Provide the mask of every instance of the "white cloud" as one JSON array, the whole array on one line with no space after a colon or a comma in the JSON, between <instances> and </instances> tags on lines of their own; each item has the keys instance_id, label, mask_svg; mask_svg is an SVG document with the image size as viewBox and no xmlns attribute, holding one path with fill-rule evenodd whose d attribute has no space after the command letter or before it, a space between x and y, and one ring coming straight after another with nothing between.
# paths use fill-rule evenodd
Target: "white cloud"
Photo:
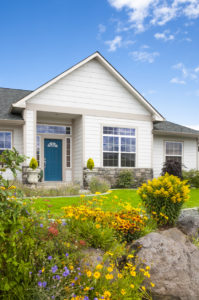
<instances>
[{"instance_id":1,"label":"white cloud","mask_svg":"<svg viewBox=\"0 0 199 300\"><path fill-rule=\"evenodd\" d=\"M196 67L194 71L197 73L199 72L199 66L197 67Z\"/></svg>"},{"instance_id":2,"label":"white cloud","mask_svg":"<svg viewBox=\"0 0 199 300\"><path fill-rule=\"evenodd\" d=\"M180 79L176 77L173 78L169 81L172 83L178 84L182 84L183 85L187 83L185 81Z\"/></svg>"},{"instance_id":3,"label":"white cloud","mask_svg":"<svg viewBox=\"0 0 199 300\"><path fill-rule=\"evenodd\" d=\"M175 39L174 35L168 33L170 32L167 30L163 31L165 32L160 33L156 33L154 36L156 39L166 41L164 42L168 41L173 40Z\"/></svg>"},{"instance_id":4,"label":"white cloud","mask_svg":"<svg viewBox=\"0 0 199 300\"><path fill-rule=\"evenodd\" d=\"M113 52L117 50L117 48L121 47L122 38L121 36L117 36L112 40L106 41L105 44L107 44L109 47L108 51Z\"/></svg>"},{"instance_id":5,"label":"white cloud","mask_svg":"<svg viewBox=\"0 0 199 300\"><path fill-rule=\"evenodd\" d=\"M135 51L130 53L133 57L135 61L139 61L144 62L153 63L156 57L160 55L159 54L158 52L154 52L140 51Z\"/></svg>"},{"instance_id":6,"label":"white cloud","mask_svg":"<svg viewBox=\"0 0 199 300\"><path fill-rule=\"evenodd\" d=\"M119 10L126 9L128 16L128 21L133 25L129 29L133 27L139 32L144 31L148 25L157 25L161 26L165 24L174 19L181 17L185 17L189 20L191 19L195 19L199 17L199 0L139 0L108 0L111 6Z\"/></svg>"},{"instance_id":7,"label":"white cloud","mask_svg":"<svg viewBox=\"0 0 199 300\"><path fill-rule=\"evenodd\" d=\"M106 26L102 24L99 24L98 27L98 33L97 38L100 39L101 39L101 35L105 32L106 32Z\"/></svg>"}]
</instances>

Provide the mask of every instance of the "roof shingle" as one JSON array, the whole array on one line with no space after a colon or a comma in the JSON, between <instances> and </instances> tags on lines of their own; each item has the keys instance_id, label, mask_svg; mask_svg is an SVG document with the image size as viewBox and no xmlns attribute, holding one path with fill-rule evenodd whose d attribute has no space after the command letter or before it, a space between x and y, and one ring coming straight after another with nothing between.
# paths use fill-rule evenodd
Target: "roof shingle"
<instances>
[{"instance_id":1,"label":"roof shingle","mask_svg":"<svg viewBox=\"0 0 199 300\"><path fill-rule=\"evenodd\" d=\"M12 104L18 101L32 92L33 91L27 90L16 89L4 88L0 88L0 119L3 120L22 120L22 116L20 114L16 114L10 113L10 108Z\"/></svg>"},{"instance_id":2,"label":"roof shingle","mask_svg":"<svg viewBox=\"0 0 199 300\"><path fill-rule=\"evenodd\" d=\"M180 125L167 121L155 121L153 124L153 130L157 132L159 131L162 132L174 134L197 135L199 136L199 131L192 129L191 128Z\"/></svg>"}]
</instances>

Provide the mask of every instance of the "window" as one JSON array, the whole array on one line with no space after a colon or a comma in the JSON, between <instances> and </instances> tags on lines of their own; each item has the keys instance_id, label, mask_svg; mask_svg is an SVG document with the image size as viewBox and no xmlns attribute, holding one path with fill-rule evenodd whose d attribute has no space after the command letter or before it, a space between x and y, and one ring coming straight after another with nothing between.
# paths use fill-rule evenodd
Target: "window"
<instances>
[{"instance_id":1,"label":"window","mask_svg":"<svg viewBox=\"0 0 199 300\"><path fill-rule=\"evenodd\" d=\"M135 167L136 151L136 146L135 129L130 128L108 127L103 127L103 166L106 167Z\"/></svg>"},{"instance_id":2,"label":"window","mask_svg":"<svg viewBox=\"0 0 199 300\"><path fill-rule=\"evenodd\" d=\"M12 147L12 133L10 132L5 132L1 131L0 134L0 152L1 154L4 150L8 149L11 149Z\"/></svg>"},{"instance_id":3,"label":"window","mask_svg":"<svg viewBox=\"0 0 199 300\"><path fill-rule=\"evenodd\" d=\"M70 135L71 133L71 126L65 126L49 125L37 124L37 134L47 133L48 134L65 134Z\"/></svg>"},{"instance_id":4,"label":"window","mask_svg":"<svg viewBox=\"0 0 199 300\"><path fill-rule=\"evenodd\" d=\"M37 136L36 145L36 155L38 163L38 166L42 166L40 165L41 163L41 137L39 136Z\"/></svg>"},{"instance_id":5,"label":"window","mask_svg":"<svg viewBox=\"0 0 199 300\"><path fill-rule=\"evenodd\" d=\"M167 141L165 142L166 148L166 161L177 161L181 163L182 163L182 159L183 143L181 142L175 142Z\"/></svg>"},{"instance_id":6,"label":"window","mask_svg":"<svg viewBox=\"0 0 199 300\"><path fill-rule=\"evenodd\" d=\"M69 168L71 167L71 138L66 138L66 167Z\"/></svg>"}]
</instances>

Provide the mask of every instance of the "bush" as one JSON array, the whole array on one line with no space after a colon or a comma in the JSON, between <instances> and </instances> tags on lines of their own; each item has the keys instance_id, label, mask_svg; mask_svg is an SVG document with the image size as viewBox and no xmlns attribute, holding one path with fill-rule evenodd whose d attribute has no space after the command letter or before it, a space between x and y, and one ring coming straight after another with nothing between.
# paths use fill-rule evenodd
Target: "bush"
<instances>
[{"instance_id":1,"label":"bush","mask_svg":"<svg viewBox=\"0 0 199 300\"><path fill-rule=\"evenodd\" d=\"M94 168L94 162L92 158L89 158L87 162L87 167L90 171L91 170Z\"/></svg>"},{"instance_id":2,"label":"bush","mask_svg":"<svg viewBox=\"0 0 199 300\"><path fill-rule=\"evenodd\" d=\"M192 187L199 188L199 171L193 169L189 171L183 171L183 179L188 181L188 182L191 186Z\"/></svg>"},{"instance_id":3,"label":"bush","mask_svg":"<svg viewBox=\"0 0 199 300\"><path fill-rule=\"evenodd\" d=\"M93 193L100 192L100 193L104 193L108 191L110 187L110 184L106 180L96 177L92 177L89 183L89 188L92 194Z\"/></svg>"},{"instance_id":4,"label":"bush","mask_svg":"<svg viewBox=\"0 0 199 300\"><path fill-rule=\"evenodd\" d=\"M186 181L182 181L177 177L166 173L165 175L158 178L158 179L154 178L152 181L148 181L148 183L143 184L138 190L138 194L139 194L148 213L156 220L158 225L173 225L177 219L180 213L183 203L188 200L190 190L188 185Z\"/></svg>"},{"instance_id":5,"label":"bush","mask_svg":"<svg viewBox=\"0 0 199 300\"><path fill-rule=\"evenodd\" d=\"M132 187L134 179L133 176L132 172L128 170L123 170L125 171L121 171L118 176L116 183L116 187L123 188L128 188Z\"/></svg>"},{"instance_id":6,"label":"bush","mask_svg":"<svg viewBox=\"0 0 199 300\"><path fill-rule=\"evenodd\" d=\"M181 180L182 178L182 164L180 162L176 161L169 160L165 162L163 166L161 175L165 175L167 172L169 175L173 175L179 177Z\"/></svg>"},{"instance_id":7,"label":"bush","mask_svg":"<svg viewBox=\"0 0 199 300\"><path fill-rule=\"evenodd\" d=\"M37 169L38 165L38 164L37 160L33 157L30 162L29 165L30 168L34 170Z\"/></svg>"}]
</instances>

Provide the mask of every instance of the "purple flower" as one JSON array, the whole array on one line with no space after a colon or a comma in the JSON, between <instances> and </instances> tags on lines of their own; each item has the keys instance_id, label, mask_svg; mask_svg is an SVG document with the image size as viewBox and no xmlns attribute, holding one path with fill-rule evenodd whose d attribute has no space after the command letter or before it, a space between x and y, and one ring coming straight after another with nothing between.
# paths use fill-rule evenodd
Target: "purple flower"
<instances>
[{"instance_id":1,"label":"purple flower","mask_svg":"<svg viewBox=\"0 0 199 300\"><path fill-rule=\"evenodd\" d=\"M42 287L42 282L40 280L38 283L39 288L40 287Z\"/></svg>"},{"instance_id":2,"label":"purple flower","mask_svg":"<svg viewBox=\"0 0 199 300\"><path fill-rule=\"evenodd\" d=\"M53 276L52 278L55 279L57 277Z\"/></svg>"},{"instance_id":3,"label":"purple flower","mask_svg":"<svg viewBox=\"0 0 199 300\"><path fill-rule=\"evenodd\" d=\"M48 260L51 260L52 258L52 256L48 256Z\"/></svg>"},{"instance_id":4,"label":"purple flower","mask_svg":"<svg viewBox=\"0 0 199 300\"><path fill-rule=\"evenodd\" d=\"M99 299L95 297L94 300L98 300Z\"/></svg>"},{"instance_id":5,"label":"purple flower","mask_svg":"<svg viewBox=\"0 0 199 300\"><path fill-rule=\"evenodd\" d=\"M65 269L65 270L62 275L65 277L67 277L70 273L70 272L67 268L66 266Z\"/></svg>"},{"instance_id":6,"label":"purple flower","mask_svg":"<svg viewBox=\"0 0 199 300\"><path fill-rule=\"evenodd\" d=\"M71 286L74 286L74 283L71 283Z\"/></svg>"},{"instance_id":7,"label":"purple flower","mask_svg":"<svg viewBox=\"0 0 199 300\"><path fill-rule=\"evenodd\" d=\"M80 271L78 274L80 277L82 275Z\"/></svg>"},{"instance_id":8,"label":"purple flower","mask_svg":"<svg viewBox=\"0 0 199 300\"><path fill-rule=\"evenodd\" d=\"M62 226L64 226L68 224L66 222L62 222Z\"/></svg>"},{"instance_id":9,"label":"purple flower","mask_svg":"<svg viewBox=\"0 0 199 300\"><path fill-rule=\"evenodd\" d=\"M51 268L51 269L54 274L57 270L58 268L58 267L56 265Z\"/></svg>"},{"instance_id":10,"label":"purple flower","mask_svg":"<svg viewBox=\"0 0 199 300\"><path fill-rule=\"evenodd\" d=\"M41 229L43 226L43 224L40 224Z\"/></svg>"},{"instance_id":11,"label":"purple flower","mask_svg":"<svg viewBox=\"0 0 199 300\"><path fill-rule=\"evenodd\" d=\"M23 233L23 230L20 229L19 232L22 233Z\"/></svg>"},{"instance_id":12,"label":"purple flower","mask_svg":"<svg viewBox=\"0 0 199 300\"><path fill-rule=\"evenodd\" d=\"M55 299L55 296L50 297L53 299Z\"/></svg>"},{"instance_id":13,"label":"purple flower","mask_svg":"<svg viewBox=\"0 0 199 300\"><path fill-rule=\"evenodd\" d=\"M60 276L58 275L56 275L56 279L59 280L60 280Z\"/></svg>"},{"instance_id":14,"label":"purple flower","mask_svg":"<svg viewBox=\"0 0 199 300\"><path fill-rule=\"evenodd\" d=\"M33 274L31 273L33 272L29 272L29 275Z\"/></svg>"},{"instance_id":15,"label":"purple flower","mask_svg":"<svg viewBox=\"0 0 199 300\"><path fill-rule=\"evenodd\" d=\"M42 284L43 287L46 287L47 283L45 280Z\"/></svg>"},{"instance_id":16,"label":"purple flower","mask_svg":"<svg viewBox=\"0 0 199 300\"><path fill-rule=\"evenodd\" d=\"M40 271L37 273L41 274L42 272L42 270L38 270Z\"/></svg>"},{"instance_id":17,"label":"purple flower","mask_svg":"<svg viewBox=\"0 0 199 300\"><path fill-rule=\"evenodd\" d=\"M91 287L90 290L93 290L94 288L95 287Z\"/></svg>"},{"instance_id":18,"label":"purple flower","mask_svg":"<svg viewBox=\"0 0 199 300\"><path fill-rule=\"evenodd\" d=\"M67 257L70 255L67 253L64 255Z\"/></svg>"},{"instance_id":19,"label":"purple flower","mask_svg":"<svg viewBox=\"0 0 199 300\"><path fill-rule=\"evenodd\" d=\"M89 298L90 297L86 296L85 295L84 300L89 300Z\"/></svg>"},{"instance_id":20,"label":"purple flower","mask_svg":"<svg viewBox=\"0 0 199 300\"><path fill-rule=\"evenodd\" d=\"M78 280L78 277L75 277L74 280Z\"/></svg>"}]
</instances>

